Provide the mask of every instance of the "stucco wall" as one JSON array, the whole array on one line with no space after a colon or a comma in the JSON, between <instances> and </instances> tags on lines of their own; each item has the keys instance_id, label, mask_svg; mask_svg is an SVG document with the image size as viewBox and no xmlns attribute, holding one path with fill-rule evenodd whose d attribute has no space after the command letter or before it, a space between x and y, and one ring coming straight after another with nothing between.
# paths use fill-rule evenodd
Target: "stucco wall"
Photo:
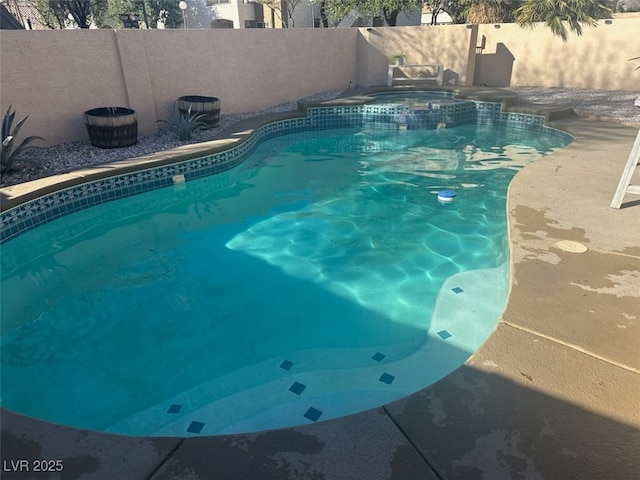
<instances>
[{"instance_id":1,"label":"stucco wall","mask_svg":"<svg viewBox=\"0 0 640 480\"><path fill-rule=\"evenodd\" d=\"M11 31L3 30L1 34L0 51L0 104L3 115L9 105L13 106L20 118L28 114L29 118L20 135L39 135L46 138L49 144L86 138L82 113L89 108L105 105L118 106L128 106L114 32L107 30L48 31L40 30L21 30Z\"/></svg>"},{"instance_id":2,"label":"stucco wall","mask_svg":"<svg viewBox=\"0 0 640 480\"><path fill-rule=\"evenodd\" d=\"M251 111L327 90L386 84L388 57L401 52L406 52L408 63L439 63L445 66L445 81L455 81L461 85L472 85L475 47L484 41L485 46L475 84L583 87L600 89L640 91L640 71L633 71L640 62L628 62L629 58L640 56L640 18L625 18L585 30L583 37L572 36L564 43L542 26L531 29L522 29L513 24L469 26L465 25L397 27L374 27L370 29L289 29L129 30L3 31L0 46L0 105L3 114L11 103L20 116L31 115L22 134L44 136L48 144L87 139L82 112L97 106L127 106L136 109L141 134L157 131L157 121L179 96L189 94L211 95L221 98L223 113Z\"/></svg>"},{"instance_id":3,"label":"stucco wall","mask_svg":"<svg viewBox=\"0 0 640 480\"><path fill-rule=\"evenodd\" d=\"M566 43L558 37L553 36L548 28L540 24L533 28L520 28L514 24L500 24L498 29L493 25L479 25L478 45L485 36L486 47L482 55L477 83L492 86L546 86L588 88L612 90L640 91L640 71L633 71L640 62L628 62L630 58L640 56L640 18L614 19L608 25L602 20L596 28L584 27L582 36L570 34Z\"/></svg>"},{"instance_id":4,"label":"stucco wall","mask_svg":"<svg viewBox=\"0 0 640 480\"><path fill-rule=\"evenodd\" d=\"M4 112L11 103L21 117L29 113L30 117L22 133L26 135L35 134L45 137L48 145L87 138L83 116L84 111L97 106L127 106L136 110L141 134L157 131L157 121L179 96L190 94L217 96L221 99L223 113L250 111L299 98L322 91L345 88L356 83L357 29L317 29L311 30L239 29L177 30L116 30L28 31L3 31L0 46L0 104Z\"/></svg>"},{"instance_id":5,"label":"stucco wall","mask_svg":"<svg viewBox=\"0 0 640 480\"><path fill-rule=\"evenodd\" d=\"M455 77L458 84L463 85L467 84L467 67L469 59L469 46L473 36L474 28L469 28L465 25L451 25L447 26L380 27L373 27L369 29L360 29L361 39L358 43L358 83L363 86L384 85L387 81L387 70L390 57L401 52L406 53L406 64L443 64L445 69L445 80L451 80Z\"/></svg>"}]
</instances>

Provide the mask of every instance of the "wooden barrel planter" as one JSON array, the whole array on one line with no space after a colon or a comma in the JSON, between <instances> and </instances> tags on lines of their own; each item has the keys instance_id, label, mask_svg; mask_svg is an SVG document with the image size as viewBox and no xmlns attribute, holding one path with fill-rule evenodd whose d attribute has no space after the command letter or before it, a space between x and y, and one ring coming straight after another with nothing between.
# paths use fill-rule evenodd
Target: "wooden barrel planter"
<instances>
[{"instance_id":1,"label":"wooden barrel planter","mask_svg":"<svg viewBox=\"0 0 640 480\"><path fill-rule=\"evenodd\" d=\"M137 143L138 129L137 118L134 110L124 107L101 107L89 110L85 112L85 123L90 140L92 145L101 148L110 149L130 146Z\"/></svg>"},{"instance_id":2,"label":"wooden barrel planter","mask_svg":"<svg viewBox=\"0 0 640 480\"><path fill-rule=\"evenodd\" d=\"M220 100L216 97L193 95L181 96L177 101L177 106L181 115L186 115L190 108L191 114L203 114L202 121L210 128L218 127L220 115Z\"/></svg>"}]
</instances>

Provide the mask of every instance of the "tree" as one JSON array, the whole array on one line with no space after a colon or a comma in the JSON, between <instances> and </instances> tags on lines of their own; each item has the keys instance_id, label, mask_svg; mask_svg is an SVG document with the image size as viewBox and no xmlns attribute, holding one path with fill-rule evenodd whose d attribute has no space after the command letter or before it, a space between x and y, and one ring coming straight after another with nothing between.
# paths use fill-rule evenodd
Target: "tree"
<instances>
[{"instance_id":1,"label":"tree","mask_svg":"<svg viewBox=\"0 0 640 480\"><path fill-rule=\"evenodd\" d=\"M182 26L182 13L176 0L36 0L36 7L45 25L52 29L64 29L70 24L69 13L80 28L89 28L90 23L101 27L105 21L112 26L121 26L119 14L136 14L148 23L147 28L156 28L159 21L169 28L177 28ZM193 3L193 26L204 27L209 27L208 21L212 11L201 2L195 3L189 2L190 6Z\"/></svg>"},{"instance_id":2,"label":"tree","mask_svg":"<svg viewBox=\"0 0 640 480\"><path fill-rule=\"evenodd\" d=\"M536 22L542 22L551 29L552 33L560 37L563 41L567 41L568 32L564 22L568 24L571 31L578 35L582 35L582 25L596 27L598 18L606 18L610 16L610 8L596 0L525 0L520 7L516 9L515 14L517 23L522 26L532 26Z\"/></svg>"},{"instance_id":3,"label":"tree","mask_svg":"<svg viewBox=\"0 0 640 480\"><path fill-rule=\"evenodd\" d=\"M431 24L433 25L437 24L437 18L440 13L443 12L447 13L451 18L453 23L458 24L467 22L466 21L470 3L458 0L424 0L424 5L431 7Z\"/></svg>"},{"instance_id":4,"label":"tree","mask_svg":"<svg viewBox=\"0 0 640 480\"><path fill-rule=\"evenodd\" d=\"M59 2L47 0L36 0L36 9L39 13L43 24L51 29L65 29L67 18L67 9Z\"/></svg>"},{"instance_id":5,"label":"tree","mask_svg":"<svg viewBox=\"0 0 640 480\"><path fill-rule=\"evenodd\" d=\"M87 29L89 28L90 16L91 4L89 0L62 0L62 4L72 16L77 25L82 29Z\"/></svg>"},{"instance_id":6,"label":"tree","mask_svg":"<svg viewBox=\"0 0 640 480\"><path fill-rule=\"evenodd\" d=\"M167 28L177 28L182 26L183 20L182 13L178 5L180 3L175 0L146 0L147 10L149 21L149 28L156 28L158 23L161 22Z\"/></svg>"},{"instance_id":7,"label":"tree","mask_svg":"<svg viewBox=\"0 0 640 480\"><path fill-rule=\"evenodd\" d=\"M454 24L459 24L466 23L467 19L467 15L470 5L469 3L462 0L453 0L446 3L446 8L442 9L450 15Z\"/></svg>"},{"instance_id":8,"label":"tree","mask_svg":"<svg viewBox=\"0 0 640 480\"><path fill-rule=\"evenodd\" d=\"M69 16L70 14L74 21L80 28L87 29L92 22L100 27L102 18L107 8L107 0L38 0L36 4L36 8L40 14L44 24L51 28L66 28Z\"/></svg>"},{"instance_id":9,"label":"tree","mask_svg":"<svg viewBox=\"0 0 640 480\"><path fill-rule=\"evenodd\" d=\"M597 19L610 17L610 9L602 2L608 0L460 0L453 5L453 10L467 23L489 23L516 22L521 26L533 26L534 23L541 22L546 24L554 34L566 41L568 32L565 26L565 22L569 25L569 29L578 35L582 35L582 26L597 26ZM457 24L461 20L454 15L451 16Z\"/></svg>"},{"instance_id":10,"label":"tree","mask_svg":"<svg viewBox=\"0 0 640 480\"><path fill-rule=\"evenodd\" d=\"M137 15L139 19L142 19L146 28L150 28L149 24L148 15L145 20L146 5L143 9L144 3L136 0L108 0L108 4L106 14L108 18L108 22L112 27L121 26L121 21L119 16L122 14L132 14Z\"/></svg>"},{"instance_id":11,"label":"tree","mask_svg":"<svg viewBox=\"0 0 640 480\"><path fill-rule=\"evenodd\" d=\"M92 21L100 26L102 17L107 8L106 0L62 0L59 2L63 5L73 18L77 25L82 29L88 29Z\"/></svg>"},{"instance_id":12,"label":"tree","mask_svg":"<svg viewBox=\"0 0 640 480\"><path fill-rule=\"evenodd\" d=\"M487 23L506 23L514 21L514 10L522 3L521 0L468 0L462 3L467 3L466 14L466 23L476 23L480 24Z\"/></svg>"},{"instance_id":13,"label":"tree","mask_svg":"<svg viewBox=\"0 0 640 480\"><path fill-rule=\"evenodd\" d=\"M306 3L305 0L287 0L283 1L279 0L259 0L260 3L272 9L282 22L283 26L287 28L295 28L295 22L293 14L295 9L301 4Z\"/></svg>"},{"instance_id":14,"label":"tree","mask_svg":"<svg viewBox=\"0 0 640 480\"><path fill-rule=\"evenodd\" d=\"M214 17L212 8L206 5L204 1L198 0L186 0L187 6L187 28L211 28L211 22ZM164 0L166 5L166 0Z\"/></svg>"},{"instance_id":15,"label":"tree","mask_svg":"<svg viewBox=\"0 0 640 480\"><path fill-rule=\"evenodd\" d=\"M404 10L414 10L422 5L422 0L327 0L325 9L328 15L335 20L339 20L352 13L373 16L382 15L389 26L395 26L398 14Z\"/></svg>"},{"instance_id":16,"label":"tree","mask_svg":"<svg viewBox=\"0 0 640 480\"><path fill-rule=\"evenodd\" d=\"M327 0L320 0L319 2L320 8L320 12L321 26L324 27L329 27L329 18L326 10Z\"/></svg>"}]
</instances>

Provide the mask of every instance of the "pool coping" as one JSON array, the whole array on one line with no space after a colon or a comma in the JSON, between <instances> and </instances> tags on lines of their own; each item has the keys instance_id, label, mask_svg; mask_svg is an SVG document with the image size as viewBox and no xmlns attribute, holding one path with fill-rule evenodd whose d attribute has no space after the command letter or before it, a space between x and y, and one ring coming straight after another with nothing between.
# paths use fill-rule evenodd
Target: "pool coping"
<instances>
[{"instance_id":1,"label":"pool coping","mask_svg":"<svg viewBox=\"0 0 640 480\"><path fill-rule=\"evenodd\" d=\"M504 478L614 478L622 480L639 478L640 466L634 445L640 444L640 416L636 398L640 387L640 365L637 357L639 312L637 292L625 288L624 272L640 270L638 202L630 199L620 211L607 207L636 134L633 129L569 115L553 120L551 125L574 134L573 144L521 170L510 184L507 207L512 258L512 284L507 306L491 337L463 366L439 382L411 396L370 411L312 425L243 435L196 438L137 438L82 431L35 420L2 409L3 460L64 458L65 470L89 478L125 478L307 478L312 474L326 478L399 478L403 479ZM590 247L586 254L565 253L554 245L560 238L580 242ZM14 478L33 478L14 472Z\"/></svg>"}]
</instances>

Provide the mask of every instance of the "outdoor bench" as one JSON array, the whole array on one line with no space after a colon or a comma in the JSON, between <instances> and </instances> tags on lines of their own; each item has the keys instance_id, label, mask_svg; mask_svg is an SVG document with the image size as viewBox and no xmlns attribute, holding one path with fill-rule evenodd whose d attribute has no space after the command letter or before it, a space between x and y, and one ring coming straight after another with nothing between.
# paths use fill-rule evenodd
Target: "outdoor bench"
<instances>
[{"instance_id":1,"label":"outdoor bench","mask_svg":"<svg viewBox=\"0 0 640 480\"><path fill-rule=\"evenodd\" d=\"M388 72L388 86L399 85L418 85L428 83L435 83L438 85L443 85L444 68L442 64L417 64L413 65L389 65Z\"/></svg>"}]
</instances>

